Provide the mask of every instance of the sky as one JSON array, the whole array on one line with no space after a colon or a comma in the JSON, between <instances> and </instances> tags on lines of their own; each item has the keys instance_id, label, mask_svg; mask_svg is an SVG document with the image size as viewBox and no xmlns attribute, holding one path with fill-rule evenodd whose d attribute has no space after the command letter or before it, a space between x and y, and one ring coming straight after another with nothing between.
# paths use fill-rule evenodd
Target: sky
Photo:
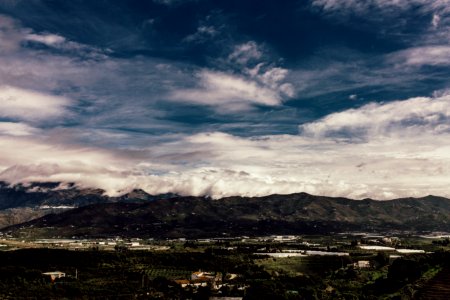
<instances>
[{"instance_id":1,"label":"sky","mask_svg":"<svg viewBox=\"0 0 450 300\"><path fill-rule=\"evenodd\" d=\"M282 1L216 0L0 0L0 179L12 184L45 181L72 183L84 188L103 188L108 195L118 195L140 188L151 194L171 193L218 198L237 195L256 196L305 192L318 195L381 199L432 195L450 196L450 0L286 0Z\"/></svg>"}]
</instances>

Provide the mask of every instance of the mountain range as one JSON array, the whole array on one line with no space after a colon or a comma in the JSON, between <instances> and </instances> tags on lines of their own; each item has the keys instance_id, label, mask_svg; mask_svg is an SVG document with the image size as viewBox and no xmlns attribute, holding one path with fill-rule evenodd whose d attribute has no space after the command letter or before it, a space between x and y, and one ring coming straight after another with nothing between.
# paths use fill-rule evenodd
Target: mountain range
<instances>
[{"instance_id":1,"label":"mountain range","mask_svg":"<svg viewBox=\"0 0 450 300\"><path fill-rule=\"evenodd\" d=\"M28 221L52 213L57 213L71 209L93 204L121 202L143 202L177 196L172 194L167 194L155 196L150 195L141 190L136 190L118 197L109 197L105 195L103 190L99 189L78 188L73 184L67 184L63 185L59 183L47 182L39 182L31 183L26 185L20 184L11 185L5 182L0 182L0 228Z\"/></svg>"},{"instance_id":2,"label":"mountain range","mask_svg":"<svg viewBox=\"0 0 450 300\"><path fill-rule=\"evenodd\" d=\"M47 211L47 214L26 220L26 222L6 227L2 230L14 235L50 237L104 237L115 236L169 238L187 237L191 238L245 235L294 234L319 234L349 231L367 231L371 232L390 231L424 232L433 231L450 231L450 199L433 196L419 198L405 198L386 201L379 201L370 199L356 200L311 195L304 193L284 195L271 195L263 197L231 197L215 200L205 197L184 197L173 195L153 196L139 190L117 197L106 197L101 190L89 190L72 187L65 189L43 188L39 186L15 187L3 186L0 190L0 208L16 209L19 203L23 209L35 209L44 205L69 205L75 207L61 211Z\"/></svg>"}]
</instances>

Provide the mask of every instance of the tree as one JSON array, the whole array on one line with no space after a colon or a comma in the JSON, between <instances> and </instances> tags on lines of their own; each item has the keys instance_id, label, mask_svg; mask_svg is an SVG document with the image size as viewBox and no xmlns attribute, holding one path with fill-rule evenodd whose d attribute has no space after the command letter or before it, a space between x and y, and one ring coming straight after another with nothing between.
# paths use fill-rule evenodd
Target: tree
<instances>
[{"instance_id":1,"label":"tree","mask_svg":"<svg viewBox=\"0 0 450 300\"><path fill-rule=\"evenodd\" d=\"M417 261L406 259L396 259L393 263L389 268L388 273L388 278L400 282L411 282L420 278L421 274L421 264Z\"/></svg>"}]
</instances>

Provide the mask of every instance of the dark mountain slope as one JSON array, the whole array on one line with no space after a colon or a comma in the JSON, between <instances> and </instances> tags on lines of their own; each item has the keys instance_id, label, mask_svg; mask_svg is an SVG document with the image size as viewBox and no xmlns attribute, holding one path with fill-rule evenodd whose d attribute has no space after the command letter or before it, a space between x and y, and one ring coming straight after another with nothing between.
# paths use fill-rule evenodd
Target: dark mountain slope
<instances>
[{"instance_id":1,"label":"dark mountain slope","mask_svg":"<svg viewBox=\"0 0 450 300\"><path fill-rule=\"evenodd\" d=\"M142 203L113 203L89 205L59 214L54 214L8 229L16 233L29 234L38 233L47 236L113 236L117 235L143 237L205 237L229 235L299 234L306 233L323 233L360 230L369 231L399 230L410 231L450 231L450 199L431 196L417 199L413 198L399 199L388 201L363 200L359 201L342 198L322 197L302 193L287 195L274 195L256 198L231 197L217 200L195 197L182 197Z\"/></svg>"},{"instance_id":2,"label":"dark mountain slope","mask_svg":"<svg viewBox=\"0 0 450 300\"><path fill-rule=\"evenodd\" d=\"M69 206L80 206L95 203L101 203L110 202L109 198L103 195L104 191L99 189L79 189L73 186L69 186L68 188L58 189L59 183L36 183L25 186L23 185L17 185L11 186L3 182L0 182L0 210L21 207L37 207L45 205L52 206L60 206L64 205Z\"/></svg>"},{"instance_id":3,"label":"dark mountain slope","mask_svg":"<svg viewBox=\"0 0 450 300\"><path fill-rule=\"evenodd\" d=\"M53 212L61 212L74 207L80 207L92 204L119 202L146 202L176 196L172 194L152 196L141 190L136 190L119 197L107 197L102 189L81 189L71 184L61 188L59 183L34 183L27 185L18 184L16 185L10 185L4 182L0 182L0 228L28 221L35 218L41 217Z\"/></svg>"}]
</instances>

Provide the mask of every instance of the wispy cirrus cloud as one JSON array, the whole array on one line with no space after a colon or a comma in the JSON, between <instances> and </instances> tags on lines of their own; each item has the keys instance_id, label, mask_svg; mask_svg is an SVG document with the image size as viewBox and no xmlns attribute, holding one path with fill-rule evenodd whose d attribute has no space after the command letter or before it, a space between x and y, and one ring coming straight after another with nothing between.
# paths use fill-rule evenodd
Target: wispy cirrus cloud
<instances>
[{"instance_id":1,"label":"wispy cirrus cloud","mask_svg":"<svg viewBox=\"0 0 450 300\"><path fill-rule=\"evenodd\" d=\"M16 54L15 52L21 51L23 52L27 43L37 43L63 51L70 51L75 52L79 55L96 56L102 56L102 51L97 48L71 41L60 35L46 32L34 32L31 28L23 27L20 22L10 17L0 14L0 38L2 39L2 43L0 46L0 53L4 55L7 54Z\"/></svg>"},{"instance_id":2,"label":"wispy cirrus cloud","mask_svg":"<svg viewBox=\"0 0 450 300\"><path fill-rule=\"evenodd\" d=\"M447 65L448 57L448 39L450 36L450 2L447 0L431 1L421 0L404 0L396 1L378 0L362 1L346 0L342 1L330 0L311 0L311 7L319 9L330 17L336 16L336 20L343 16L354 15L370 22L373 22L384 28L379 34L384 35L394 35L403 45L403 50L395 51L390 57L391 59L398 58L398 63L403 63L411 66L434 65ZM391 22L386 22L386 18L392 20ZM355 23L349 22L350 26Z\"/></svg>"},{"instance_id":3,"label":"wispy cirrus cloud","mask_svg":"<svg viewBox=\"0 0 450 300\"><path fill-rule=\"evenodd\" d=\"M215 37L217 34L218 36L218 31L214 26L210 25L200 25L195 33L189 35L183 39L184 42L193 43L203 43L208 41Z\"/></svg>"},{"instance_id":4,"label":"wispy cirrus cloud","mask_svg":"<svg viewBox=\"0 0 450 300\"><path fill-rule=\"evenodd\" d=\"M365 14L370 13L371 10L376 9L381 10L385 13L397 14L397 13L414 8L417 8L426 13L437 12L445 13L450 12L449 6L450 2L446 0L429 1L425 0L399 0L395 1L387 0L370 0L366 1L350 0L312 0L311 5L320 8L326 11L334 11L342 13L354 13Z\"/></svg>"},{"instance_id":5,"label":"wispy cirrus cloud","mask_svg":"<svg viewBox=\"0 0 450 300\"><path fill-rule=\"evenodd\" d=\"M448 39L450 36L450 2L446 0L429 1L425 0L401 0L397 1L381 0L360 1L348 0L339 1L333 0L311 0L311 8L318 9L327 16L339 22L344 17L356 16L361 19L362 25L375 24L385 28L377 33L383 36L393 35L401 42L409 44L415 47L437 46L448 45ZM351 27L356 23L348 22Z\"/></svg>"},{"instance_id":6,"label":"wispy cirrus cloud","mask_svg":"<svg viewBox=\"0 0 450 300\"><path fill-rule=\"evenodd\" d=\"M58 34L47 32L37 32L22 25L19 21L0 14L0 35L5 41L0 44L0 117L9 120L28 122L37 127L45 122L46 126L74 122L91 124L87 126L121 126L118 118L134 120L141 118L140 114L145 114L144 119L149 120L148 115L157 110L143 109L143 105L148 109L148 94L153 94L156 86L159 90L174 83L178 75L173 75L170 82L167 81L169 75L179 71L172 67L162 69L158 67L162 62L143 58L130 61L111 57L109 50L78 43L70 40ZM141 91L133 96L126 96L133 105L123 101L124 96L129 90L131 85ZM150 84L157 78L161 81ZM114 115L118 117L111 122ZM89 117L95 113L96 117ZM124 123L130 124L129 120Z\"/></svg>"}]
</instances>

